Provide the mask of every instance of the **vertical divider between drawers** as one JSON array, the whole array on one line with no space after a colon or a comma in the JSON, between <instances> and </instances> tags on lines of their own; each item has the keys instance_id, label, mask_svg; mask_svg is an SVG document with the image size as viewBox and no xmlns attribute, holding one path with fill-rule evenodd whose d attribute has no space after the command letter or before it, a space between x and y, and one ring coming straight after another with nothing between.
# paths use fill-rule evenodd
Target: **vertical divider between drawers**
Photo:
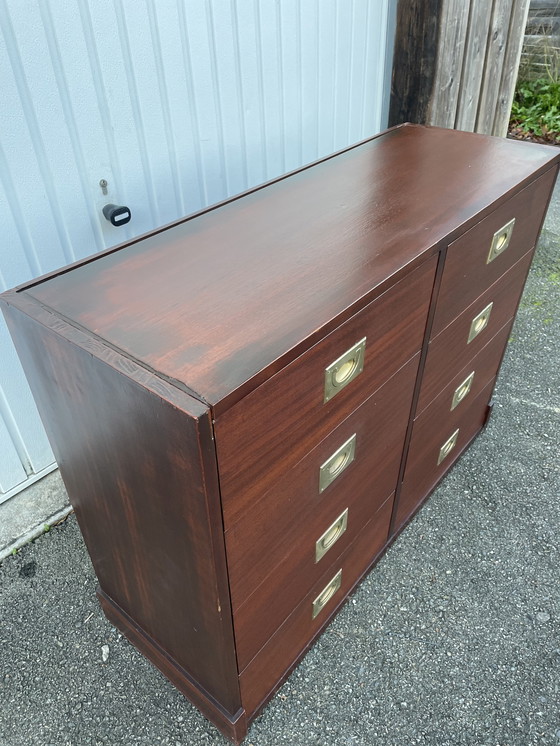
<instances>
[{"instance_id":1,"label":"vertical divider between drawers","mask_svg":"<svg viewBox=\"0 0 560 746\"><path fill-rule=\"evenodd\" d=\"M396 486L391 519L388 535L388 544L395 538L395 525L398 508L400 492L407 460L412 433L414 418L422 382L430 338L443 272L447 250L447 244L440 246L438 262L436 269L429 310L427 316L426 324L418 369L404 443Z\"/></svg>"}]
</instances>

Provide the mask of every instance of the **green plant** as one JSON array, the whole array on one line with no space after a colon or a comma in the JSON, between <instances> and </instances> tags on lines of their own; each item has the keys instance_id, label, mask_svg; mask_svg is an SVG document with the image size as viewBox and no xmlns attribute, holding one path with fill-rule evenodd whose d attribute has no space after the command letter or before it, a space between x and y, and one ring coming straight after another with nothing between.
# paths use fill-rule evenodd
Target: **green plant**
<instances>
[{"instance_id":1,"label":"green plant","mask_svg":"<svg viewBox=\"0 0 560 746\"><path fill-rule=\"evenodd\" d=\"M560 141L560 81L554 81L543 79L538 79L531 81L519 81L516 90L512 107L511 118L511 124L530 134L539 136L552 135Z\"/></svg>"}]
</instances>

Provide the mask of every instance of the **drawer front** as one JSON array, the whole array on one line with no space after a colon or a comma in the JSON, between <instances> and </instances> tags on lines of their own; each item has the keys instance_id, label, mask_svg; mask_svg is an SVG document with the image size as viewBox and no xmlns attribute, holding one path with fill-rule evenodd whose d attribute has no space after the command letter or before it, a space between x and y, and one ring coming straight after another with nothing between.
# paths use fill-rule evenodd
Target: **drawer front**
<instances>
[{"instance_id":1,"label":"drawer front","mask_svg":"<svg viewBox=\"0 0 560 746\"><path fill-rule=\"evenodd\" d=\"M368 522L378 520L379 505L383 505L385 501L379 500L375 492L375 485L370 484L370 495L365 494L358 500L347 500L347 507L340 512L329 512L325 520L313 522L301 547L294 542L293 555L288 556L279 568L273 571L244 604L234 611L234 625L238 663L240 669L244 668L308 593L323 576L327 568L332 567L353 542ZM328 552L317 562L316 548L317 542L334 525L346 518L348 527ZM381 514L386 531L386 539L388 528ZM374 505L378 506L378 511L374 511Z\"/></svg>"},{"instance_id":2,"label":"drawer front","mask_svg":"<svg viewBox=\"0 0 560 746\"><path fill-rule=\"evenodd\" d=\"M393 501L392 495L373 518L363 529L348 550L319 578L305 598L241 673L240 680L242 704L250 718L264 704L321 630L329 621L344 599L383 548L386 542Z\"/></svg>"},{"instance_id":3,"label":"drawer front","mask_svg":"<svg viewBox=\"0 0 560 746\"><path fill-rule=\"evenodd\" d=\"M439 393L474 357L498 332L508 321L512 322L523 288L533 253L529 252L497 282L493 285L463 312L458 318L436 337L430 341L423 374L422 399L423 405L434 394ZM481 330L474 336L478 323Z\"/></svg>"},{"instance_id":4,"label":"drawer front","mask_svg":"<svg viewBox=\"0 0 560 746\"><path fill-rule=\"evenodd\" d=\"M556 166L525 188L455 241L449 245L438 298L438 304L433 324L432 335L436 335L457 317L465 307L471 303L535 245L557 171Z\"/></svg>"},{"instance_id":5,"label":"drawer front","mask_svg":"<svg viewBox=\"0 0 560 746\"><path fill-rule=\"evenodd\" d=\"M251 510L232 526L225 534L232 605L235 610L258 589L263 581L269 586L288 586L286 579L296 570L296 580L289 585L288 609L293 608L305 594L316 573L351 541L363 525L363 516L368 520L395 488L418 363L418 354L331 433L299 463L285 472L282 477ZM347 529L319 563L315 563L315 542L347 507L349 509ZM323 479L326 472L330 479Z\"/></svg>"},{"instance_id":6,"label":"drawer front","mask_svg":"<svg viewBox=\"0 0 560 746\"><path fill-rule=\"evenodd\" d=\"M496 379L492 379L466 409L459 407L449 413L448 403L450 390L446 389L414 423L405 472L396 509L395 530L399 529L438 482L484 425L487 415L488 404Z\"/></svg>"},{"instance_id":7,"label":"drawer front","mask_svg":"<svg viewBox=\"0 0 560 746\"><path fill-rule=\"evenodd\" d=\"M267 491L281 480L286 471L298 462L337 425L383 384L420 350L435 273L436 257L432 258L393 287L217 419L215 423L216 444L220 471L224 521L226 529ZM356 375L351 374L349 383L339 389L335 396L326 397L326 371L364 338L366 347L356 358L362 370ZM338 368L341 377L347 370L343 359Z\"/></svg>"},{"instance_id":8,"label":"drawer front","mask_svg":"<svg viewBox=\"0 0 560 746\"><path fill-rule=\"evenodd\" d=\"M514 319L510 319L474 357L448 381L445 390L447 394L447 412L460 406L463 407L478 396L489 380L497 375ZM416 418L425 410L441 391L441 378L433 375L424 379L420 392L416 409Z\"/></svg>"}]
</instances>

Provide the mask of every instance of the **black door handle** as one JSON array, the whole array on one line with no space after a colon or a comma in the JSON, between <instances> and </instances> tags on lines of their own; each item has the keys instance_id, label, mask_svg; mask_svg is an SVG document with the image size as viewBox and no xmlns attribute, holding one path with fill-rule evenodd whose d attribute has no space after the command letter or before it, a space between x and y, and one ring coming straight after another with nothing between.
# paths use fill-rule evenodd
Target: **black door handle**
<instances>
[{"instance_id":1,"label":"black door handle","mask_svg":"<svg viewBox=\"0 0 560 746\"><path fill-rule=\"evenodd\" d=\"M126 206L120 206L112 204L108 204L103 207L102 211L105 218L114 226L120 226L128 223L131 219L131 210Z\"/></svg>"}]
</instances>

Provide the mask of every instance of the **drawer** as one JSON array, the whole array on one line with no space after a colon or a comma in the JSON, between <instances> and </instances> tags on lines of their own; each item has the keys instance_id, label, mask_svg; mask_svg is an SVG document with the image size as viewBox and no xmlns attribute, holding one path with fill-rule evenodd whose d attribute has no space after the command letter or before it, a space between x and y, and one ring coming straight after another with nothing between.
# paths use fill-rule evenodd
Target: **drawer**
<instances>
[{"instance_id":1,"label":"drawer","mask_svg":"<svg viewBox=\"0 0 560 746\"><path fill-rule=\"evenodd\" d=\"M435 273L436 257L432 258L394 286L218 418L215 423L216 446L219 466L224 522L226 529L265 493L281 480L286 471L298 462L336 426L383 384L420 350ZM362 339L366 340L363 355L355 355L363 364L363 370L325 402L325 383L331 366ZM347 364L341 361L337 370L343 375Z\"/></svg>"},{"instance_id":2,"label":"drawer","mask_svg":"<svg viewBox=\"0 0 560 746\"><path fill-rule=\"evenodd\" d=\"M329 620L384 547L386 542L393 501L392 495L368 524L363 529L344 555L321 576L306 597L240 674L241 699L250 718L271 695L284 676L295 664Z\"/></svg>"},{"instance_id":3,"label":"drawer","mask_svg":"<svg viewBox=\"0 0 560 746\"><path fill-rule=\"evenodd\" d=\"M463 406L477 397L490 379L496 376L500 365L514 319L510 319L480 351L449 381L445 389L447 393L447 411L459 406ZM417 418L435 398L440 392L440 377L432 376L422 383L415 414Z\"/></svg>"},{"instance_id":4,"label":"drawer","mask_svg":"<svg viewBox=\"0 0 560 746\"><path fill-rule=\"evenodd\" d=\"M436 337L430 341L423 374L422 395L422 403L425 404L433 394L440 392L475 356L498 332L508 321L512 322L522 292L532 256L532 250L518 262L497 282L493 285L463 312L458 318ZM469 338L476 333L477 323L481 330L469 342Z\"/></svg>"},{"instance_id":5,"label":"drawer","mask_svg":"<svg viewBox=\"0 0 560 746\"><path fill-rule=\"evenodd\" d=\"M283 474L282 478L245 514L225 534L232 605L234 610L257 590L265 580L266 585L288 586L287 580L295 571L295 579L289 582L290 594L289 605L292 609L307 591L306 583L310 583L332 556L340 553L391 492L395 489L418 364L418 354L333 431L301 461ZM346 508L349 508L347 531L318 564L314 564L315 542Z\"/></svg>"},{"instance_id":6,"label":"drawer","mask_svg":"<svg viewBox=\"0 0 560 746\"><path fill-rule=\"evenodd\" d=\"M535 245L557 171L555 167L515 195L467 232L449 245L439 292L437 309L434 318L432 335L436 335L460 314L462 310L474 300Z\"/></svg>"},{"instance_id":7,"label":"drawer","mask_svg":"<svg viewBox=\"0 0 560 746\"><path fill-rule=\"evenodd\" d=\"M398 530L435 486L483 426L487 418L488 404L496 379L492 379L484 388L476 399L472 400L466 409L459 407L449 413L448 408L449 391L445 390L418 418L414 423L405 472L396 510L395 529Z\"/></svg>"},{"instance_id":8,"label":"drawer","mask_svg":"<svg viewBox=\"0 0 560 746\"><path fill-rule=\"evenodd\" d=\"M347 509L325 513L325 520L315 520L308 530L301 546L293 542L293 556L289 555L261 584L245 603L234 612L234 626L238 663L240 670L247 664L321 578L327 569L333 565L353 542L368 522L379 520L379 506L384 504L385 500L378 498L375 485L370 483L370 495L365 492L359 498L346 501ZM316 563L316 541L341 520L347 519L348 528L330 550ZM389 526L385 526L385 539Z\"/></svg>"}]
</instances>

